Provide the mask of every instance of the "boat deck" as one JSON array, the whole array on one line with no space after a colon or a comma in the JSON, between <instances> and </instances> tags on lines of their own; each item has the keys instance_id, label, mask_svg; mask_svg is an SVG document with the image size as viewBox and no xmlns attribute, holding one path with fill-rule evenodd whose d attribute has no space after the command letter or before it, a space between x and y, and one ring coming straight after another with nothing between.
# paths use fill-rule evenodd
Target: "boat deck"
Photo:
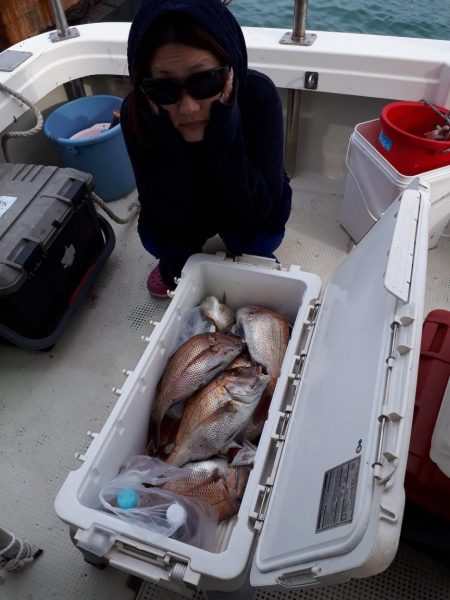
<instances>
[{"instance_id":1,"label":"boat deck","mask_svg":"<svg viewBox=\"0 0 450 600\"><path fill-rule=\"evenodd\" d=\"M133 369L146 345L140 337L151 334L150 320L159 321L171 300L153 300L147 292L145 281L153 260L143 249L137 236L135 222L124 226L114 226L117 238L115 249L98 279L87 301L79 311L59 342L48 352L30 352L2 343L0 347L0 480L2 484L2 527L32 542L44 550L35 563L23 570L9 575L0 586L1 600L76 600L80 599L97 600L174 600L182 597L151 584L139 581L110 567L102 571L84 562L82 556L70 541L68 529L57 517L53 508L54 499L67 474L79 465L76 453L83 454L90 441L87 432L100 430L117 398L110 392L113 386L121 387L124 376L121 369ZM325 284L331 273L352 247L351 241L338 222L343 190L343 179L333 181L311 174L292 179L295 201L285 240L277 253L281 264L298 264L303 270L316 272ZM301 591L257 591L256 597L261 600L326 600L385 599L444 600L450 597L450 566L442 564L401 542L397 557L385 573L368 579L353 581L335 587ZM437 247L429 252L426 312L435 308L450 309L450 238L444 236ZM117 213L124 214L131 198L126 198L110 205ZM205 250L211 252L221 247L214 239Z\"/></svg>"}]
</instances>

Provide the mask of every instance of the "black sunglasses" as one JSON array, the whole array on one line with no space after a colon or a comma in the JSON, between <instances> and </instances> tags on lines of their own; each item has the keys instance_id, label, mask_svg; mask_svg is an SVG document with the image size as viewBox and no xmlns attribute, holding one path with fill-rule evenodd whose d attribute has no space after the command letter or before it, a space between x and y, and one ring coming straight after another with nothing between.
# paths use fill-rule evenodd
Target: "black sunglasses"
<instances>
[{"instance_id":1,"label":"black sunglasses","mask_svg":"<svg viewBox=\"0 0 450 600\"><path fill-rule=\"evenodd\" d=\"M190 76L182 83L172 79L166 78L155 78L143 77L141 83L141 90L151 100L157 104L164 105L168 105L176 103L180 98L184 89L193 98L197 100L201 100L213 97L223 91L226 79L231 67L227 65L196 73Z\"/></svg>"}]
</instances>

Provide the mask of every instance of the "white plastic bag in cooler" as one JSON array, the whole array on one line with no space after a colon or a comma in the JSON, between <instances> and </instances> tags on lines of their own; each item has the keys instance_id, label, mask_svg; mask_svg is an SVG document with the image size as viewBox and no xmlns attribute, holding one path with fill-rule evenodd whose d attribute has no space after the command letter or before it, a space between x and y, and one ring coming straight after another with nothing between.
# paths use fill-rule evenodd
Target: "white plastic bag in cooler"
<instances>
[{"instance_id":1,"label":"white plastic bag in cooler","mask_svg":"<svg viewBox=\"0 0 450 600\"><path fill-rule=\"evenodd\" d=\"M380 119L357 124L350 138L346 161L348 171L340 217L340 223L354 241L359 242L399 194L405 190L416 177L420 177L422 185L430 190L431 209L429 219L429 234L428 249L436 246L450 218L450 166L428 171L415 176L409 176L399 173L377 150L375 146L380 130Z\"/></svg>"},{"instance_id":2,"label":"white plastic bag in cooler","mask_svg":"<svg viewBox=\"0 0 450 600\"><path fill-rule=\"evenodd\" d=\"M286 270L233 262L216 256L196 255L188 260L170 306L154 330L142 358L123 386L122 393L100 433L93 440L82 466L69 474L56 499L55 511L71 528L76 545L94 555L105 558L113 566L180 591L195 587L205 590L235 591L251 572L251 585L295 587L370 575L385 569L394 556L400 531L404 498L403 488L420 346L427 252L427 220L429 201L425 194L408 189L401 203L397 200L336 271L328 285L321 306L316 305L321 286L320 278L293 266ZM232 310L250 304L269 307L288 316L294 325L254 463L238 514L218 527L214 552L205 551L174 539L136 531L115 516L100 510L99 493L104 483L114 478L128 457L145 452L153 395L188 311L209 294L222 299L224 293Z\"/></svg>"}]
</instances>

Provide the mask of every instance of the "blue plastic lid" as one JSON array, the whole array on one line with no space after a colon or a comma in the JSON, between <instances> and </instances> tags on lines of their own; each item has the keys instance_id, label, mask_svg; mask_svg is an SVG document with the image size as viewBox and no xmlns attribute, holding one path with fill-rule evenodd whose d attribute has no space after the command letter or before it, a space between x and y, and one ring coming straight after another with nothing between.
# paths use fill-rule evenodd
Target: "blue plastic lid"
<instances>
[{"instance_id":1,"label":"blue plastic lid","mask_svg":"<svg viewBox=\"0 0 450 600\"><path fill-rule=\"evenodd\" d=\"M124 509L128 509L135 508L138 502L138 497L134 489L129 488L125 488L118 491L117 498L117 503L120 508Z\"/></svg>"}]
</instances>

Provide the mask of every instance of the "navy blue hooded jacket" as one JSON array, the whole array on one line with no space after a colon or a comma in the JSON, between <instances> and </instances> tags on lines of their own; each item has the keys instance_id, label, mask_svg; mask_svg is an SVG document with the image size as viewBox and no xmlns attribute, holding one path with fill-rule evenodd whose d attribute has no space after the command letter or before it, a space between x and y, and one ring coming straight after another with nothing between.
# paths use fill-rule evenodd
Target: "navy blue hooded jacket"
<instances>
[{"instance_id":1,"label":"navy blue hooded jacket","mask_svg":"<svg viewBox=\"0 0 450 600\"><path fill-rule=\"evenodd\" d=\"M230 57L234 73L233 92L228 104L214 102L202 142L187 143L171 123L167 113L162 108L159 115L153 114L144 95L138 91L133 92L137 101L140 137L149 140L149 144L141 145L131 129L129 114L130 97L125 99L121 116L122 129L135 174L141 207L138 229L144 247L162 261L173 263L172 275L177 275L189 255L200 250L207 237L230 232L244 243L255 235L279 236L280 242L291 208L291 190L283 166L283 128L281 104L276 88L266 75L247 69L247 51L241 29L231 12L218 0L142 0L132 22L128 43L128 61L130 74L147 31L157 16L170 11L186 13L209 31Z\"/></svg>"}]
</instances>

